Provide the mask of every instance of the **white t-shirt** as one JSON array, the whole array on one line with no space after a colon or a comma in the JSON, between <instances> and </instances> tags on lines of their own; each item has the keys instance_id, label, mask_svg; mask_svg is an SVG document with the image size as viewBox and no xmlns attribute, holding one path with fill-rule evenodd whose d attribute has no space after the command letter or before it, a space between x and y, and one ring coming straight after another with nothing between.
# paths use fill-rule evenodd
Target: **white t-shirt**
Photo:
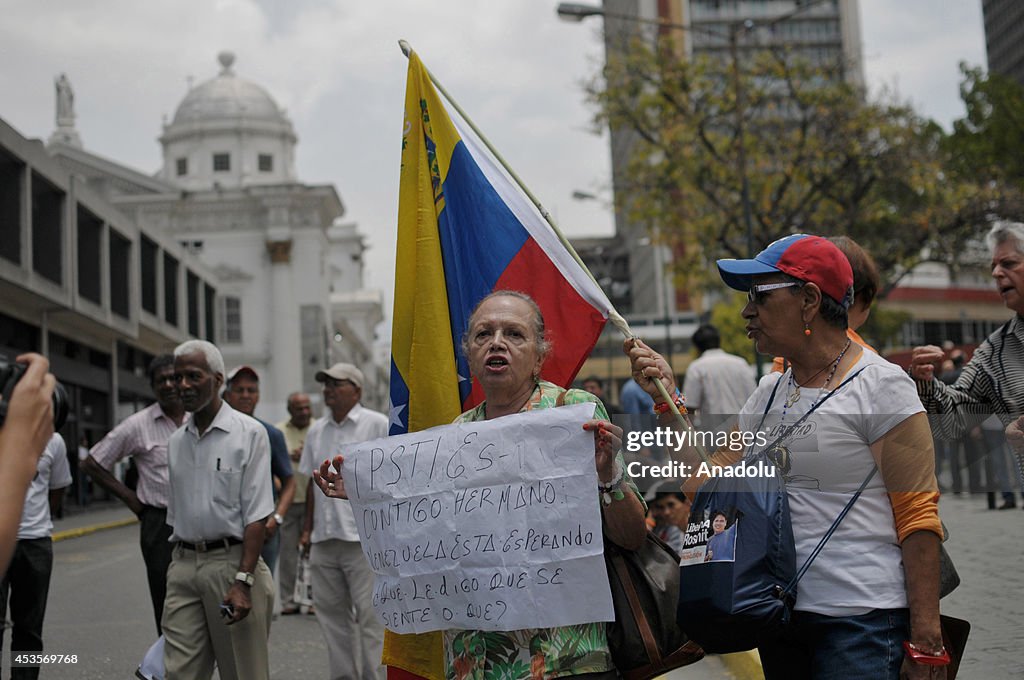
<instances>
[{"instance_id":1,"label":"white t-shirt","mask_svg":"<svg viewBox=\"0 0 1024 680\"><path fill-rule=\"evenodd\" d=\"M792 470L785 474L799 569L874 465L869 446L910 416L923 411L914 383L901 368L870 352L865 352L844 377L843 381L864 367L863 371L816 410L783 444L791 451ZM796 609L831 616L853 616L879 608L898 608L907 606L902 558L892 508L881 474L876 474L798 585ZM765 422L769 444L778 436L780 422L789 387L790 372L765 376L745 406L740 421L743 431L755 431L777 381L781 380ZM819 390L804 388L798 401L786 408L785 425L796 423L819 398Z\"/></svg>"},{"instance_id":2,"label":"white t-shirt","mask_svg":"<svg viewBox=\"0 0 1024 680\"><path fill-rule=\"evenodd\" d=\"M65 442L61 436L55 433L51 437L38 461L36 473L31 482L27 492L17 535L18 540L50 537L53 527L49 505L49 494L51 490L64 488L70 485L72 481Z\"/></svg>"},{"instance_id":3,"label":"white t-shirt","mask_svg":"<svg viewBox=\"0 0 1024 680\"><path fill-rule=\"evenodd\" d=\"M332 460L337 454L344 454L347 444L358 443L388 436L389 421L387 416L355 404L340 423L334 421L330 413L319 419L312 425L307 433L299 465L299 473L309 476L325 460ZM314 500L314 518L310 539L313 544L329 540L360 541L355 518L349 500L328 498L318 489L314 488L312 492Z\"/></svg>"}]
</instances>

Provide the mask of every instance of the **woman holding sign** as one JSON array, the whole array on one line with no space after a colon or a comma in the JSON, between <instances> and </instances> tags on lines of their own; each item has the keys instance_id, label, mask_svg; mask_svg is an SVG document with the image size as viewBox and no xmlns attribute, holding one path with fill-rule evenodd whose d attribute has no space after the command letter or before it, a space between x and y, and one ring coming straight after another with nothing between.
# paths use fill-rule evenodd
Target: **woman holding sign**
<instances>
[{"instance_id":1,"label":"woman holding sign","mask_svg":"<svg viewBox=\"0 0 1024 680\"><path fill-rule=\"evenodd\" d=\"M912 382L900 368L850 342L846 333L853 280L849 261L835 245L820 237L798 234L775 241L752 260L719 260L718 266L725 284L749 294L742 315L758 352L787 358L790 367L783 373L765 376L738 415L741 431L768 430L768 454L785 478L798 566L802 564L876 465L878 469L799 584L792 622L777 640L759 646L766 679L914 678L945 677L946 656L939 621L939 549L942 532L937 511L938 497L930 430ZM681 405L671 370L663 358L641 342L628 339L624 348L631 360L634 379L659 402L665 402L653 380L660 380ZM737 462L742 451L718 451L711 461L724 467Z\"/></svg>"},{"instance_id":2,"label":"woman holding sign","mask_svg":"<svg viewBox=\"0 0 1024 680\"><path fill-rule=\"evenodd\" d=\"M503 290L487 295L471 314L463 346L473 376L480 382L486 401L464 413L455 422L481 421L531 410L590 402L596 403L594 418L583 425L583 429L594 432L594 459L598 480L595 499L601 509L604 531L609 540L631 551L639 547L645 539L644 504L625 471L620 449L622 429L611 423L600 400L583 390L566 390L540 379L541 368L550 349L540 308L529 296L518 292ZM448 680L458 680L469 675L520 680L566 676L617 677L608 646L604 621L555 628L506 631L445 630L444 635L445 670ZM340 472L342 460L340 456L313 473L316 483L328 497L347 498Z\"/></svg>"}]
</instances>

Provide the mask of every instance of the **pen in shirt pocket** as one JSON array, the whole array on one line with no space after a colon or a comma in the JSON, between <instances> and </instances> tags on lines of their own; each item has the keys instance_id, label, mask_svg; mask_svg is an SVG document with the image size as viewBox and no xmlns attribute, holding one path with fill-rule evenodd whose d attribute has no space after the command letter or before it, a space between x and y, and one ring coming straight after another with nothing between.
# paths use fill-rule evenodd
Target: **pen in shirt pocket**
<instances>
[{"instance_id":1,"label":"pen in shirt pocket","mask_svg":"<svg viewBox=\"0 0 1024 680\"><path fill-rule=\"evenodd\" d=\"M221 467L221 460L222 459L218 458L216 464L216 470L219 471L220 471Z\"/></svg>"}]
</instances>

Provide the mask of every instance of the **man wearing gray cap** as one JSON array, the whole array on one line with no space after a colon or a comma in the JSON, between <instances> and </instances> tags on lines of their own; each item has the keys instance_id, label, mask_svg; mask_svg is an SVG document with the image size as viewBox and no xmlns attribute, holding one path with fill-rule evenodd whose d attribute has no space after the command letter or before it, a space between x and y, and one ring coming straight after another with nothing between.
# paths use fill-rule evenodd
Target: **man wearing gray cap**
<instances>
[{"instance_id":1,"label":"man wearing gray cap","mask_svg":"<svg viewBox=\"0 0 1024 680\"><path fill-rule=\"evenodd\" d=\"M372 609L373 574L361 549L355 518L348 500L327 498L323 493L307 492L306 518L299 545L311 545L310 563L314 606L328 649L330 679L384 680L385 672L381 662L383 642L383 627ZM299 466L300 473L307 476L324 461L343 451L346 445L388 436L388 416L365 408L359 403L364 380L362 372L352 364L336 363L327 370L318 372L314 378L323 385L324 403L329 412L313 424L307 433Z\"/></svg>"}]
</instances>

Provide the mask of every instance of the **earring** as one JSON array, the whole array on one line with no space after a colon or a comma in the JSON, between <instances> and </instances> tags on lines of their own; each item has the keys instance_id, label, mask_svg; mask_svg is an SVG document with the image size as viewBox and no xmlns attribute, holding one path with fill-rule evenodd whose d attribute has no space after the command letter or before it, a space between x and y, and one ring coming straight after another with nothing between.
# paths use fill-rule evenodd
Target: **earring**
<instances>
[{"instance_id":1,"label":"earring","mask_svg":"<svg viewBox=\"0 0 1024 680\"><path fill-rule=\"evenodd\" d=\"M804 335L808 337L810 336L812 332L807 323L805 323L805 326Z\"/></svg>"}]
</instances>

